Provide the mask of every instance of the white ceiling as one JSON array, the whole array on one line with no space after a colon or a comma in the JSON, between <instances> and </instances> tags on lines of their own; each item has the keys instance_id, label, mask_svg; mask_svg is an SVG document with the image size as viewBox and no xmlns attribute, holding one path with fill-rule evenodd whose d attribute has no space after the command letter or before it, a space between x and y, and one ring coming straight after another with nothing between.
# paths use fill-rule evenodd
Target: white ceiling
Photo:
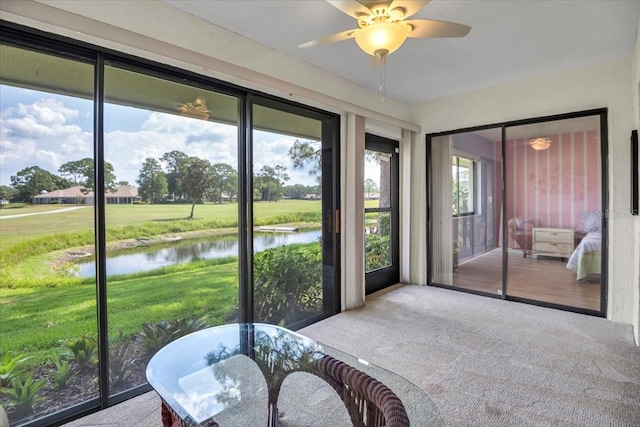
<instances>
[{"instance_id":1,"label":"white ceiling","mask_svg":"<svg viewBox=\"0 0 640 427\"><path fill-rule=\"evenodd\" d=\"M410 19L438 19L470 25L472 29L467 37L446 39L408 39L400 49L389 56L386 68L386 96L405 103L412 104L569 69L628 56L633 52L640 9L640 0L553 0L532 1L482 0L434 0ZM355 20L323 0L204 1L200 0L165 0L170 4L212 23L352 81L369 89L378 90L380 83L380 69L373 68L369 56L360 50L353 39L309 49L299 49L298 45L317 38L357 27Z\"/></svg>"}]
</instances>

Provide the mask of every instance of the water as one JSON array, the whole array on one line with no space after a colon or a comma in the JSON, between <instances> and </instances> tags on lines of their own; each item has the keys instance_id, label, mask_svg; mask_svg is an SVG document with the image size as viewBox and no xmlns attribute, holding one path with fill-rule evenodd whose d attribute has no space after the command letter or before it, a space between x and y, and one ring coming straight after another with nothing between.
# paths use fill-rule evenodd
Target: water
<instances>
[{"instance_id":1,"label":"water","mask_svg":"<svg viewBox=\"0 0 640 427\"><path fill-rule=\"evenodd\" d=\"M238 255L238 241L236 235L210 237L205 239L188 239L165 244L149 245L123 251L112 252L112 257L107 253L106 267L107 275L129 274L156 269L161 267L200 260L219 258ZM321 229L316 230L307 230L295 233L262 233L254 235L254 251L258 252L267 249L297 243L308 243L317 241L321 235ZM78 275L82 277L95 277L95 260L91 258L75 263L79 269Z\"/></svg>"}]
</instances>

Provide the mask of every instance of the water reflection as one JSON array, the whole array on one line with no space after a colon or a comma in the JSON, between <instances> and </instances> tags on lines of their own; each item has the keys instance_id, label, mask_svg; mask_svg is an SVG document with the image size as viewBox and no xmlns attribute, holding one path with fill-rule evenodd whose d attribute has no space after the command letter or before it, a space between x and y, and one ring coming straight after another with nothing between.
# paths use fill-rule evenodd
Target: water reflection
<instances>
[{"instance_id":1,"label":"water reflection","mask_svg":"<svg viewBox=\"0 0 640 427\"><path fill-rule=\"evenodd\" d=\"M108 255L106 263L107 275L130 274L155 269L160 267L201 260L238 256L238 242L236 234L224 236L210 237L203 239L190 239L164 244L137 247L123 251L111 252L112 256ZM316 241L320 238L321 229L289 233L259 233L254 236L254 251L258 252L267 249L297 243L308 243ZM95 277L95 259L86 259L77 263L79 270L79 275L83 277Z\"/></svg>"}]
</instances>

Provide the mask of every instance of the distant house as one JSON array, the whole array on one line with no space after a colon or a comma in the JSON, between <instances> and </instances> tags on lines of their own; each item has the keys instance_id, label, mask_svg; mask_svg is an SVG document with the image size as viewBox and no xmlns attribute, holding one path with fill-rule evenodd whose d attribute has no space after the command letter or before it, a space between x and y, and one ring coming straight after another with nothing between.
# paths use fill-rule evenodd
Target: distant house
<instances>
[{"instance_id":1,"label":"distant house","mask_svg":"<svg viewBox=\"0 0 640 427\"><path fill-rule=\"evenodd\" d=\"M321 198L321 196L317 194L305 194L304 199L305 200L320 200Z\"/></svg>"},{"instance_id":2,"label":"distant house","mask_svg":"<svg viewBox=\"0 0 640 427\"><path fill-rule=\"evenodd\" d=\"M32 199L33 204L79 204L90 205L94 204L94 195L93 191L86 192L85 187L81 186L76 186L61 190L56 190L49 192L44 191ZM113 191L107 191L105 195L105 200L107 204L131 204L136 201L140 201L137 188L130 185L120 185Z\"/></svg>"}]
</instances>

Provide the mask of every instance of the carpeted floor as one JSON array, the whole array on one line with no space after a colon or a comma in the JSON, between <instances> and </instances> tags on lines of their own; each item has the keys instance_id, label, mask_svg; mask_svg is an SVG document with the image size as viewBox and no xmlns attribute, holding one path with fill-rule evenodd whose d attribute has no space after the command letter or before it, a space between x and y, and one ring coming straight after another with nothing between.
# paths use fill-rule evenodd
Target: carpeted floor
<instances>
[{"instance_id":1,"label":"carpeted floor","mask_svg":"<svg viewBox=\"0 0 640 427\"><path fill-rule=\"evenodd\" d=\"M631 326L612 322L605 319L499 300L432 287L398 285L369 297L365 308L345 312L305 328L300 332L330 346L359 357L407 378L426 393L424 404L429 414L429 426L640 426L640 348L634 345ZM283 389L281 399L284 425L332 426L349 425L343 415L334 413L340 402L320 384L313 383L308 394L298 393L300 386ZM159 400L152 392L73 422L69 426L91 426L122 425L143 427L160 425ZM289 405L305 407L325 400L327 404L326 419L300 422L291 422ZM416 421L412 426L423 427L423 421Z\"/></svg>"}]
</instances>

